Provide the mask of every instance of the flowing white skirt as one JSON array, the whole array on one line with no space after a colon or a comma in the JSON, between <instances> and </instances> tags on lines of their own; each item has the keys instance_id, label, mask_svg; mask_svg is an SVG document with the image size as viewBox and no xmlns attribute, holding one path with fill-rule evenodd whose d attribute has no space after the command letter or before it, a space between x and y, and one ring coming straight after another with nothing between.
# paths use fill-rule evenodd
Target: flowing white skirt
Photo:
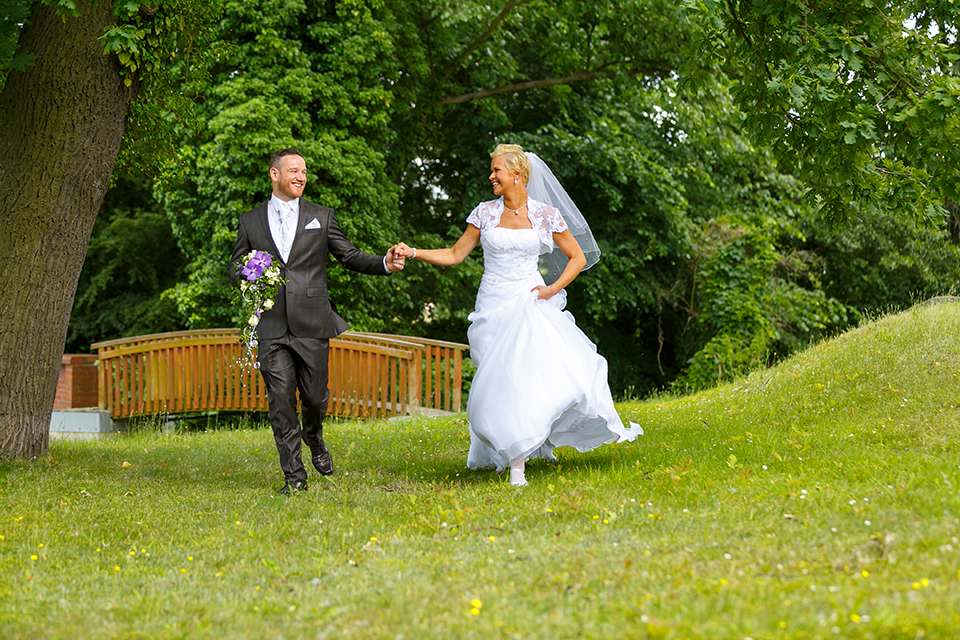
<instances>
[{"instance_id":1,"label":"flowing white skirt","mask_svg":"<svg viewBox=\"0 0 960 640\"><path fill-rule=\"evenodd\" d=\"M576 325L571 313L563 311L565 292L546 300L537 300L537 292L529 292L530 286L523 285L529 293L515 293L503 297L503 291L485 293L482 285L476 311L469 316L472 323L468 332L471 355L477 365L467 404L471 441L467 464L469 468L494 468L502 470L518 459L545 458L554 461L553 448L568 446L584 452L603 444L633 440L643 432L638 424L626 429L615 410L607 378L607 364L594 345Z\"/></svg>"}]
</instances>

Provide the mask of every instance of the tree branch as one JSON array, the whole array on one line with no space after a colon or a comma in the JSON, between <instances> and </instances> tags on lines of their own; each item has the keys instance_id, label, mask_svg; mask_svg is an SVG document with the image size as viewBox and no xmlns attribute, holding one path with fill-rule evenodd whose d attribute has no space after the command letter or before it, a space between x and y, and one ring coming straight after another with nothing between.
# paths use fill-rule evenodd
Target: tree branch
<instances>
[{"instance_id":1,"label":"tree branch","mask_svg":"<svg viewBox=\"0 0 960 640\"><path fill-rule=\"evenodd\" d=\"M491 23L486 31L476 40L459 56L455 62L449 65L444 75L444 80L448 79L469 57L475 51L485 43L490 38L512 9L516 7L531 2L531 0L508 0L506 5Z\"/></svg>"},{"instance_id":2,"label":"tree branch","mask_svg":"<svg viewBox=\"0 0 960 640\"><path fill-rule=\"evenodd\" d=\"M735 6L732 0L727 0L727 5L729 13L731 17L734 28L738 35L745 41L749 48L754 49L753 44L746 32L742 23L737 15Z\"/></svg>"},{"instance_id":3,"label":"tree branch","mask_svg":"<svg viewBox=\"0 0 960 640\"><path fill-rule=\"evenodd\" d=\"M608 79L617 76L621 72L611 71L594 70L594 71L579 72L566 77L535 80L492 88L456 96L448 96L442 99L439 104L443 105L452 104L461 104L505 93L525 91L532 89L543 88L599 79ZM648 66L631 68L624 75L632 76L647 71L666 68L652 61ZM601 70L609 65L603 65Z\"/></svg>"}]
</instances>

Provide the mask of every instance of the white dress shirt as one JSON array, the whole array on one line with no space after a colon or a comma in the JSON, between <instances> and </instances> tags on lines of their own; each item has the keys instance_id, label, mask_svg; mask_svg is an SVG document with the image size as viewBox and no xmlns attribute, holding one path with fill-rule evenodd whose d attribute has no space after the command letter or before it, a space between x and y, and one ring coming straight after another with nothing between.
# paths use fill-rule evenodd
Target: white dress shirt
<instances>
[{"instance_id":1,"label":"white dress shirt","mask_svg":"<svg viewBox=\"0 0 960 640\"><path fill-rule=\"evenodd\" d=\"M284 202L275 195L271 195L268 205L268 221L271 235L284 263L288 261L289 255L296 233L299 217L299 198ZM282 224L285 215L289 217L290 230L284 238Z\"/></svg>"}]
</instances>

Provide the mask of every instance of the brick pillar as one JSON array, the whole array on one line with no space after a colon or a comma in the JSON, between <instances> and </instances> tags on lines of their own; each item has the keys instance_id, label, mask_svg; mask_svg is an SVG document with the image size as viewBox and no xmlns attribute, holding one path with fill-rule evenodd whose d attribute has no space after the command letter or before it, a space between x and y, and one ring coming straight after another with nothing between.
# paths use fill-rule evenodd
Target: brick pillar
<instances>
[{"instance_id":1,"label":"brick pillar","mask_svg":"<svg viewBox=\"0 0 960 640\"><path fill-rule=\"evenodd\" d=\"M89 408L98 406L98 385L97 356L93 354L64 354L60 370L55 401L53 409L58 410L77 408Z\"/></svg>"}]
</instances>

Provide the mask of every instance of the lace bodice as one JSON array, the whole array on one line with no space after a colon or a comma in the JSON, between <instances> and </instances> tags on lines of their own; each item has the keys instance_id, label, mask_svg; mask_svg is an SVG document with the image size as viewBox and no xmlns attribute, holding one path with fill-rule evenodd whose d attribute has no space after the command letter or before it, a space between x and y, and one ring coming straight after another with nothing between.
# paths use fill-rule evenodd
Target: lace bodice
<instances>
[{"instance_id":1,"label":"lace bodice","mask_svg":"<svg viewBox=\"0 0 960 640\"><path fill-rule=\"evenodd\" d=\"M568 228L563 218L556 209L538 201L528 198L527 205L527 217L537 235L540 245L537 255L551 252L555 246L552 234L563 232ZM498 227L504 208L503 197L493 200L480 203L467 218L467 222L475 226L481 230L481 239L484 232Z\"/></svg>"},{"instance_id":2,"label":"lace bodice","mask_svg":"<svg viewBox=\"0 0 960 640\"><path fill-rule=\"evenodd\" d=\"M538 262L540 243L538 236L532 229L509 229L494 227L481 232L481 244L484 250L484 273L481 284L481 291L488 287L516 283L528 283L539 279Z\"/></svg>"}]
</instances>

